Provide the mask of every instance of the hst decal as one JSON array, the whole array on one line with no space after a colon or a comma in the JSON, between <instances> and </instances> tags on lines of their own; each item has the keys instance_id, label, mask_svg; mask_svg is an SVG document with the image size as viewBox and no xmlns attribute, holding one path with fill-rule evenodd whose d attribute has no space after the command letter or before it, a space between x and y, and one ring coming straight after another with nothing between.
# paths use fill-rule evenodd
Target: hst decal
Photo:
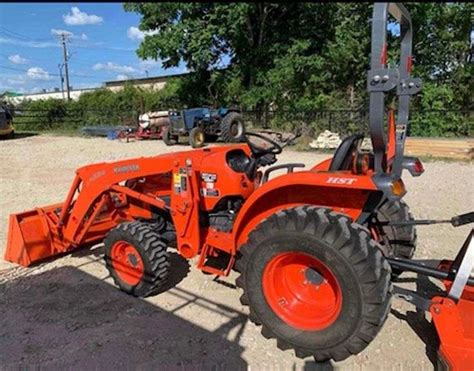
<instances>
[{"instance_id":1,"label":"hst decal","mask_svg":"<svg viewBox=\"0 0 474 371\"><path fill-rule=\"evenodd\" d=\"M333 177L329 177L326 182L326 183L335 184L351 185L355 183L357 180L357 178L349 178Z\"/></svg>"}]
</instances>

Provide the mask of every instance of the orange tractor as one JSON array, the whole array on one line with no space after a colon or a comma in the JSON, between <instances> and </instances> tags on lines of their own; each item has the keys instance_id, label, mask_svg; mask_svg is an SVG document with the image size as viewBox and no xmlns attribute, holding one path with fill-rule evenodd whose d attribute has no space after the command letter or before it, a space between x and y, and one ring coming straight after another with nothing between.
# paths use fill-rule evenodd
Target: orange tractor
<instances>
[{"instance_id":1,"label":"orange tractor","mask_svg":"<svg viewBox=\"0 0 474 371\"><path fill-rule=\"evenodd\" d=\"M164 284L171 268L166 250L173 247L186 259L197 257L197 268L211 274L226 276L234 269L240 274L236 283L242 290L241 302L249 307L249 318L262 328L263 336L276 339L279 349L294 349L297 357L314 357L317 361L342 360L363 350L375 337L387 318L393 293L431 312L441 340L440 353L448 364L456 368L474 361L474 327L471 317L474 307L471 272L474 250L471 234L454 262L443 261L438 267L429 267L410 259L414 253L416 237L414 226L432 221L414 221L407 206L401 199L406 192L401 176L403 168L417 176L424 171L419 159L405 157L403 153L410 97L421 89L420 79L411 78L411 17L403 5L375 3L373 16L371 69L368 74L368 89L370 96L370 128L373 152L365 152L360 149L363 136L354 134L344 140L331 158L307 170L293 171L303 165L293 163L261 169L276 162L276 157L293 138L282 144L260 134L245 133L246 143L236 144L86 166L78 169L66 200L61 203L11 215L5 259L26 266L103 240L105 245L105 264L116 284L125 292L142 297L158 291ZM420 298L414 293L392 286L392 278L404 271L411 271L443 280L449 291L433 298ZM389 12L401 23L401 60L398 68L387 68L386 27ZM388 128L384 124L384 96L393 90L398 96L397 121L390 113ZM458 225L473 221L472 214L452 219ZM277 169L287 169L287 174L270 178L270 174Z\"/></svg>"}]
</instances>

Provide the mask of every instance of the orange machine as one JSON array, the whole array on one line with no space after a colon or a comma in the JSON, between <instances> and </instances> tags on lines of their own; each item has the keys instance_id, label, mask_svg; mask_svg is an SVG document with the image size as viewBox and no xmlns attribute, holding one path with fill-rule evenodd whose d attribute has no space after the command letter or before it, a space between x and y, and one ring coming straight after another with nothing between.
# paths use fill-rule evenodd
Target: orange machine
<instances>
[{"instance_id":1,"label":"orange machine","mask_svg":"<svg viewBox=\"0 0 474 371\"><path fill-rule=\"evenodd\" d=\"M303 164L288 164L273 166L262 172L262 168L274 164L284 145L293 142L295 136L282 145L261 134L245 133L246 143L91 165L78 169L66 200L62 203L11 215L5 259L26 266L69 252L79 247L103 241L105 246L105 264L116 284L124 291L136 296L146 296L164 287L170 267L167 250L174 247L186 259L197 257L197 269L217 275L228 275L233 268L240 274L236 282L243 292L241 302L249 307L249 318L261 327L264 337L275 338L280 349L294 349L298 357L313 356L317 361L342 360L361 351L374 339L389 314L392 291L391 278L407 270L441 279L451 286L447 295L431 299L413 300L415 294L396 287L394 293L430 311L441 339L440 354L451 367L461 369L464 362L473 361L472 290L473 279L469 277L473 262L472 234L453 263L432 269L412 260L416 242L414 225L428 223L414 221L402 199L406 192L401 176L404 168L416 177L424 171L419 159L406 157L403 153L407 127L410 96L421 89L420 79L411 78L411 20L406 8L397 4L375 3L373 15L371 69L368 74L368 90L370 94L370 130L373 152L361 150L363 135L351 135L344 140L331 158L307 170L293 172ZM386 27L389 12L401 25L401 60L398 68L387 68ZM394 90L399 99L397 115L390 111L388 130L385 124L384 96ZM457 226L473 220L470 214L454 219ZM288 173L270 179L271 172L284 169Z\"/></svg>"}]
</instances>

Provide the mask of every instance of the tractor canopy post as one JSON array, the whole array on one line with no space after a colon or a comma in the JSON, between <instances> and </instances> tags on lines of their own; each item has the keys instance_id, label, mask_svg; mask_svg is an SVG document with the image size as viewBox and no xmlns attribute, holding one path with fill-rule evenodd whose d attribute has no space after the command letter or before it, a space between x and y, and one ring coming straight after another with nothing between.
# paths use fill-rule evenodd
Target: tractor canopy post
<instances>
[{"instance_id":1,"label":"tractor canopy post","mask_svg":"<svg viewBox=\"0 0 474 371\"><path fill-rule=\"evenodd\" d=\"M396 123L395 150L391 171L395 177L401 177L405 141L409 115L409 106L410 96L419 92L421 88L421 80L410 78L412 63L412 27L411 18L406 8L401 3L374 3L372 26L371 63L371 68L368 73L368 91L370 95L369 116L370 133L374 152L374 165L376 173L383 173L387 171L387 147L384 122L385 104L385 94L395 89L398 99L398 110ZM401 48L399 66L391 68L387 68L387 25L389 13L400 23L400 36Z\"/></svg>"}]
</instances>

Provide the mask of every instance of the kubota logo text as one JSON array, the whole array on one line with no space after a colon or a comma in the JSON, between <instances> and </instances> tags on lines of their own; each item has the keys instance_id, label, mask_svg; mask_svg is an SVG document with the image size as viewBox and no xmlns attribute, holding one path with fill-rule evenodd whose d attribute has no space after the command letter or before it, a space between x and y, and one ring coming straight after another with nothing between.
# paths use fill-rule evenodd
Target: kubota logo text
<instances>
[{"instance_id":1,"label":"kubota logo text","mask_svg":"<svg viewBox=\"0 0 474 371\"><path fill-rule=\"evenodd\" d=\"M326 183L337 184L341 184L350 185L356 182L357 180L357 178L343 178L335 177L331 177L327 179Z\"/></svg>"},{"instance_id":2,"label":"kubota logo text","mask_svg":"<svg viewBox=\"0 0 474 371\"><path fill-rule=\"evenodd\" d=\"M139 165L133 164L131 165L129 165L118 167L113 168L114 173L118 174L121 173L125 173L135 171L139 171L140 169Z\"/></svg>"}]
</instances>

